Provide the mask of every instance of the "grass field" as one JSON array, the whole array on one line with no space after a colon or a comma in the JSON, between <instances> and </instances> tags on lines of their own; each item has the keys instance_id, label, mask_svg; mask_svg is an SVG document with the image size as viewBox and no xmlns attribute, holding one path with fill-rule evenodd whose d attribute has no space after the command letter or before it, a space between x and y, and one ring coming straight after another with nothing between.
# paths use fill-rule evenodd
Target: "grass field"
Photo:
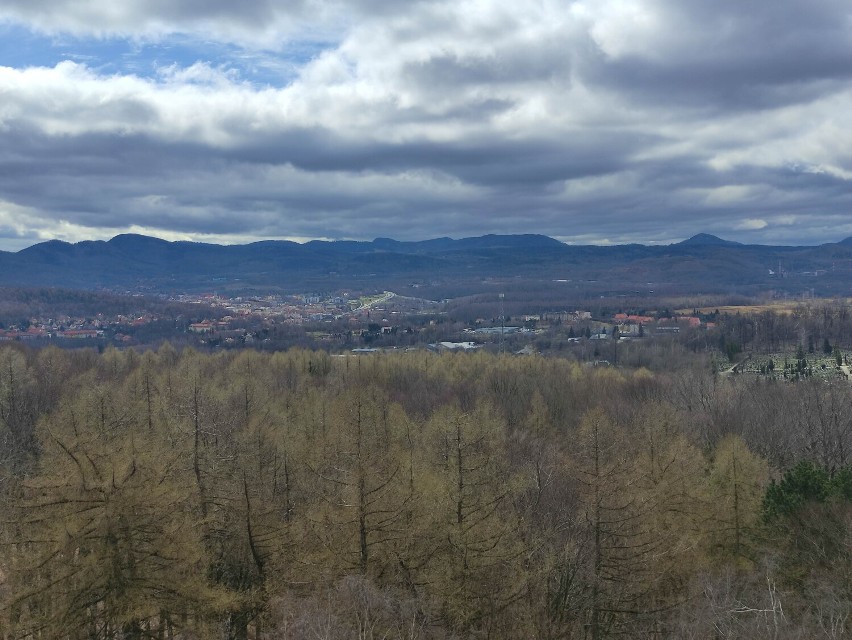
<instances>
[{"instance_id":1,"label":"grass field","mask_svg":"<svg viewBox=\"0 0 852 640\"><path fill-rule=\"evenodd\" d=\"M698 307L697 312L703 314L708 314L718 311L723 314L756 314L766 312L774 312L783 315L787 315L804 306L810 306L828 304L852 304L852 300L847 299L843 300L833 299L813 299L805 302L799 301L789 301L773 303L748 305L726 305L711 307ZM697 308L684 308L682 309L677 309L675 313L689 315L695 312Z\"/></svg>"}]
</instances>

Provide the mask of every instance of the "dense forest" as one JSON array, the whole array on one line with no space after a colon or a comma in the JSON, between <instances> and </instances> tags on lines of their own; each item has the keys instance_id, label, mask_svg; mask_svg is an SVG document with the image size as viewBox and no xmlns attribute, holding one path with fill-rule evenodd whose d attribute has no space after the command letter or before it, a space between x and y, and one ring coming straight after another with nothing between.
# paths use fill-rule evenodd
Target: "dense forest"
<instances>
[{"instance_id":1,"label":"dense forest","mask_svg":"<svg viewBox=\"0 0 852 640\"><path fill-rule=\"evenodd\" d=\"M80 639L417 638L839 638L851 631L850 517L852 513L852 387L845 381L784 382L718 376L700 353L672 373L593 367L558 358L415 352L354 357L300 350L267 354L251 351L205 354L164 345L156 351L29 350L12 345L0 350L0 638Z\"/></svg>"}]
</instances>

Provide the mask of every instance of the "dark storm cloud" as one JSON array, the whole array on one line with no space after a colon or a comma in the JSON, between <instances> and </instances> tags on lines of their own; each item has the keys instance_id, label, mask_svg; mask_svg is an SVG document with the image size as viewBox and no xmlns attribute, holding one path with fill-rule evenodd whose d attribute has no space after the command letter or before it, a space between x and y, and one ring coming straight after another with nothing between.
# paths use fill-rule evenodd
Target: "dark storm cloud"
<instances>
[{"instance_id":1,"label":"dark storm cloud","mask_svg":"<svg viewBox=\"0 0 852 640\"><path fill-rule=\"evenodd\" d=\"M351 142L327 130L311 129L292 131L220 154L238 161L265 164L290 164L303 170L320 172L339 171L351 172L368 171L387 173L421 170L437 170L471 184L498 189L526 185L534 189L551 182L609 173L625 168L628 157L649 142L650 137L643 134L597 133L575 131L558 140L527 140L521 142L476 138L444 143L421 141L402 144Z\"/></svg>"}]
</instances>

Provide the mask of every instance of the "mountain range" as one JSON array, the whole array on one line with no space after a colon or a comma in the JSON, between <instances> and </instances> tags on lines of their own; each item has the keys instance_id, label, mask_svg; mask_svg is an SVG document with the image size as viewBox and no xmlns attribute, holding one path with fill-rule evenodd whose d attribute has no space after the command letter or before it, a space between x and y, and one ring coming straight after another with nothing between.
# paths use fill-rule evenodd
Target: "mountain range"
<instances>
[{"instance_id":1,"label":"mountain range","mask_svg":"<svg viewBox=\"0 0 852 640\"><path fill-rule=\"evenodd\" d=\"M694 293L731 292L749 293L772 288L796 295L802 290L813 290L823 295L852 295L852 238L818 246L783 246L745 245L702 233L676 244L656 247L636 244L611 246L569 245L543 235L490 235L455 240L447 237L415 242L378 238L370 242L346 241L313 241L302 244L286 241L264 241L243 245L222 245L170 241L134 234L119 235L108 241L85 241L72 244L54 240L41 243L14 253L0 251L0 285L23 287L51 287L153 292L338 290L348 288L389 288L407 285L428 287L440 292L498 281L570 282L579 287L617 293L652 289Z\"/></svg>"}]
</instances>

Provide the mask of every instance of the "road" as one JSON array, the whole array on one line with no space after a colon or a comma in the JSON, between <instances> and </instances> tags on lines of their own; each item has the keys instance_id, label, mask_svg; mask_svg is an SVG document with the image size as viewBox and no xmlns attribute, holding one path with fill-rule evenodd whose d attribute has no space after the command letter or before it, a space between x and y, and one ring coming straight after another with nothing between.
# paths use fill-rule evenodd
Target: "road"
<instances>
[{"instance_id":1,"label":"road","mask_svg":"<svg viewBox=\"0 0 852 640\"><path fill-rule=\"evenodd\" d=\"M371 308L376 305L385 303L397 295L389 291L385 291L382 296L363 305L353 311L356 312Z\"/></svg>"}]
</instances>

